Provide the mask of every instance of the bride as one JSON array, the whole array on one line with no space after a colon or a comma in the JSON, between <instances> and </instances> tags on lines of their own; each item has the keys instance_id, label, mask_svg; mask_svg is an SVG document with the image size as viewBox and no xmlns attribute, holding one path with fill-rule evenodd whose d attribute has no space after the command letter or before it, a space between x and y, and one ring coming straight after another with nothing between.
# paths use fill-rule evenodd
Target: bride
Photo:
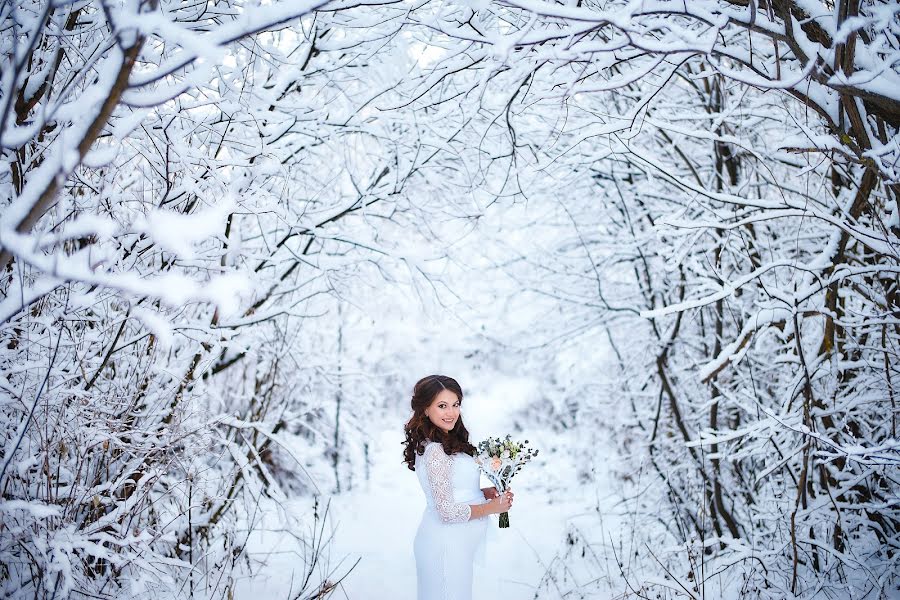
<instances>
[{"instance_id":1,"label":"bride","mask_svg":"<svg viewBox=\"0 0 900 600\"><path fill-rule=\"evenodd\" d=\"M417 577L417 600L471 600L474 555L483 543L488 524L487 515L509 511L514 495L511 490L499 495L495 487L479 488L480 471L474 460L475 448L468 440L469 434L463 423L460 410L463 393L457 381L447 376L434 375L423 378L415 384L411 404L413 415L405 425L404 460L410 470L416 471L426 499L426 505L414 542Z\"/></svg>"}]
</instances>

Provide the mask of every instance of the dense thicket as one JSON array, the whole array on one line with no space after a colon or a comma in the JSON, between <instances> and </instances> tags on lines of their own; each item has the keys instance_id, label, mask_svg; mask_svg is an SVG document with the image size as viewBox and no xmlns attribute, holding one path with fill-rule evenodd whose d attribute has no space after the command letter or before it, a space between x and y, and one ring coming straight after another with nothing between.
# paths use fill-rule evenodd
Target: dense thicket
<instances>
[{"instance_id":1,"label":"dense thicket","mask_svg":"<svg viewBox=\"0 0 900 600\"><path fill-rule=\"evenodd\" d=\"M428 162L383 122L365 122L361 112L379 79L376 70L363 77L351 66L376 56L382 31L356 25L336 6L317 12L322 3L233 3L136 2L112 5L96 2L10 2L0 8L4 64L0 92L2 168L0 351L2 441L0 567L3 594L38 598L156 594L219 598L232 594L235 568L248 561L245 544L260 515L291 495L344 491L364 474L365 442L358 419L381 405L398 383L392 376L392 351L365 311L373 288L384 294L384 282L424 279L414 266L407 268L399 242L416 239L416 208L400 201L405 179ZM297 566L294 597L326 597L343 574L322 563L321 546L308 539L310 551ZM402 260L387 265L391 251Z\"/></svg>"},{"instance_id":2,"label":"dense thicket","mask_svg":"<svg viewBox=\"0 0 900 600\"><path fill-rule=\"evenodd\" d=\"M515 183L504 190L538 205L530 231L555 231L555 246L515 244L517 255L504 265L521 287L564 307L562 315L543 315L542 331L599 340L620 367L612 379L602 371L590 378L630 402L632 433L617 431L623 454L650 466L657 484L639 489L645 518L658 516L657 497L669 508L664 524L681 549L669 555L681 567L661 589L676 595L701 596L710 577L725 573L743 595L861 597L882 595L894 587L898 545L897 480L898 285L900 226L897 161L900 90L897 86L898 6L887 2L800 3L786 2L588 2L566 3L512 1L449 7L439 34L452 38L466 51L447 52L435 68L456 84L455 92L493 113L482 131L497 131ZM609 407L586 396L581 426L589 431L604 423L589 406ZM483 70L481 78L460 76L463 67ZM657 593L634 585L639 595Z\"/></svg>"}]
</instances>

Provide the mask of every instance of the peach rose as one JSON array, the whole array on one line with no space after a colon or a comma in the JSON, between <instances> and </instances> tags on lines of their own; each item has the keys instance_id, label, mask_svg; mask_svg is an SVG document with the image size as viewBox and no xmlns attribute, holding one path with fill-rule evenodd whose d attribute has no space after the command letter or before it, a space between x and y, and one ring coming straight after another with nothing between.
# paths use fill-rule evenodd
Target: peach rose
<instances>
[{"instance_id":1,"label":"peach rose","mask_svg":"<svg viewBox=\"0 0 900 600\"><path fill-rule=\"evenodd\" d=\"M494 472L495 471L499 470L502 464L502 462L500 458L493 458L491 461L491 468Z\"/></svg>"}]
</instances>

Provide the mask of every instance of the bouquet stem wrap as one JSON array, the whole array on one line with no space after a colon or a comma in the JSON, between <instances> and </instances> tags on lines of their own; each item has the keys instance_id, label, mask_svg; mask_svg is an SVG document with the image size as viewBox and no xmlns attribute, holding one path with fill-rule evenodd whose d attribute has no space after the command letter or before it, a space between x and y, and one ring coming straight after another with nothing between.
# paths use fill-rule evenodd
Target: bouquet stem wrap
<instances>
[{"instance_id":1,"label":"bouquet stem wrap","mask_svg":"<svg viewBox=\"0 0 900 600\"><path fill-rule=\"evenodd\" d=\"M509 528L509 512L504 512L499 514L499 528Z\"/></svg>"}]
</instances>

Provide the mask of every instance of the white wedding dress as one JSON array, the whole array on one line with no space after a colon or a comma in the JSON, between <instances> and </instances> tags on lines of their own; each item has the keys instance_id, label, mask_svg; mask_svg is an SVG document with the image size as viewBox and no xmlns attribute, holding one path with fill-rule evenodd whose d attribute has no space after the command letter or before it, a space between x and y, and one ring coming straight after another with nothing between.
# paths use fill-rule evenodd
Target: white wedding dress
<instances>
[{"instance_id":1,"label":"white wedding dress","mask_svg":"<svg viewBox=\"0 0 900 600\"><path fill-rule=\"evenodd\" d=\"M488 502L480 488L480 470L473 458L463 452L448 456L439 442L427 441L423 455L416 455L415 470L426 498L426 505L414 542L417 577L417 600L472 600L473 566L476 554L480 557L479 564L483 564L485 538L489 521L488 516L470 521L471 505Z\"/></svg>"}]
</instances>

